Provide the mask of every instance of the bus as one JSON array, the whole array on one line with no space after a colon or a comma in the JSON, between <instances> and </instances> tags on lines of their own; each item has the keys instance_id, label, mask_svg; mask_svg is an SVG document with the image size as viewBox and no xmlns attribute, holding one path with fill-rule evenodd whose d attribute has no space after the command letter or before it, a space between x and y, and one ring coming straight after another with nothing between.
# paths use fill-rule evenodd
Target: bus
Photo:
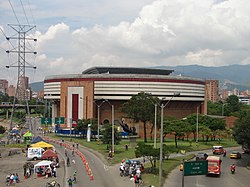
<instances>
[{"instance_id":1,"label":"bus","mask_svg":"<svg viewBox=\"0 0 250 187\"><path fill-rule=\"evenodd\" d=\"M216 156L209 156L207 157L208 165L208 175L215 175L220 176L221 170L221 163L222 161L220 157Z\"/></svg>"}]
</instances>

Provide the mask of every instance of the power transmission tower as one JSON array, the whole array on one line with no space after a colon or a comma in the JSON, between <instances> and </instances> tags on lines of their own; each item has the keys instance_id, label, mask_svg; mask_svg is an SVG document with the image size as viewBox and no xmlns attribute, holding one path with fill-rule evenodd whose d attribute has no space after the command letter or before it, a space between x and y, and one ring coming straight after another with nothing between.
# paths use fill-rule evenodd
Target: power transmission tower
<instances>
[{"instance_id":1,"label":"power transmission tower","mask_svg":"<svg viewBox=\"0 0 250 187\"><path fill-rule=\"evenodd\" d=\"M27 50L26 43L27 40L32 40L36 43L37 39L27 37L27 33L34 29L35 27L36 26L26 25L21 25L9 24L10 27L17 33L17 37L6 37L7 41L8 40L12 39L17 40L17 47L15 47L11 50L8 50L5 52L10 53L16 53L18 54L18 58L17 65L14 65L6 66L6 68L15 67L19 68L18 69L18 77L15 94L13 103L11 116L10 129L12 129L13 116L16 102L16 98L17 98L21 101L22 101L26 100L28 116L30 116L28 101L27 88L28 87L25 74L25 69L27 68L31 68L36 69L36 67L32 66L27 62L26 61L26 54L30 53L34 54L38 54L37 53L33 51ZM25 64L29 64L28 66Z\"/></svg>"}]
</instances>

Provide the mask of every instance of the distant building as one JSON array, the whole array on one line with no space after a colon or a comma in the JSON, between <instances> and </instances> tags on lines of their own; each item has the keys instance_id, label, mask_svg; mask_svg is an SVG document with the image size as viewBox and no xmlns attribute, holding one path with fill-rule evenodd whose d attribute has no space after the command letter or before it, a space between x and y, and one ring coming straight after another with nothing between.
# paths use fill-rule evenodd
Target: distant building
<instances>
[{"instance_id":1,"label":"distant building","mask_svg":"<svg viewBox=\"0 0 250 187\"><path fill-rule=\"evenodd\" d=\"M208 101L217 102L219 98L219 81L217 80L207 80L205 81L206 87L206 91L207 99Z\"/></svg>"},{"instance_id":2,"label":"distant building","mask_svg":"<svg viewBox=\"0 0 250 187\"><path fill-rule=\"evenodd\" d=\"M13 96L14 97L15 96L15 92L16 88L12 85L10 85L7 90L7 92L8 96L12 97Z\"/></svg>"},{"instance_id":3,"label":"distant building","mask_svg":"<svg viewBox=\"0 0 250 187\"><path fill-rule=\"evenodd\" d=\"M43 91L38 91L37 94L37 99L39 99L43 100L44 96L44 91L42 90Z\"/></svg>"},{"instance_id":4,"label":"distant building","mask_svg":"<svg viewBox=\"0 0 250 187\"><path fill-rule=\"evenodd\" d=\"M8 85L8 81L4 79L0 79L0 94L6 95L5 94L7 93Z\"/></svg>"}]
</instances>

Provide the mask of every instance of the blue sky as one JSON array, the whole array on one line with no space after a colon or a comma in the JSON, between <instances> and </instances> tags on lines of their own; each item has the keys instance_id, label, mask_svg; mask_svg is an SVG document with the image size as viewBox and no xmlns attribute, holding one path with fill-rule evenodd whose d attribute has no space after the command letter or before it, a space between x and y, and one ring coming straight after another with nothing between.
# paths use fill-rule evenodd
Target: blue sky
<instances>
[{"instance_id":1,"label":"blue sky","mask_svg":"<svg viewBox=\"0 0 250 187\"><path fill-rule=\"evenodd\" d=\"M20 1L0 1L0 27L5 34L10 36L15 32L7 25L13 23L17 24L17 20L11 8L11 4L21 24L36 24L36 30L32 30L28 35L38 39L37 44L29 43L30 48L34 49L39 53L35 56L27 56L27 61L31 64L37 66L37 71L27 70L27 74L33 82L44 80L46 75L80 73L91 66L120 66L141 67L186 65L195 64L207 66L221 66L233 64L250 64L250 3L246 0L204 0L200 1L194 0L82 0L22 0L23 8ZM11 83L16 81L16 68L6 70L5 66L17 62L16 54L7 55L4 51L12 48L11 44L5 40L4 34L0 31L0 79L8 79ZM11 41L12 45L16 45L15 41Z\"/></svg>"}]
</instances>

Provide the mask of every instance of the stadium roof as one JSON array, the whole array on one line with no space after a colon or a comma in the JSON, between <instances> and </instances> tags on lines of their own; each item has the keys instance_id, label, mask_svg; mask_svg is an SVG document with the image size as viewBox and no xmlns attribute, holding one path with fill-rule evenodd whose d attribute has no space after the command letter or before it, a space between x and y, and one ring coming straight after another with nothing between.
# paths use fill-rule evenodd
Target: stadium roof
<instances>
[{"instance_id":1,"label":"stadium roof","mask_svg":"<svg viewBox=\"0 0 250 187\"><path fill-rule=\"evenodd\" d=\"M168 75L174 71L174 70L161 69L153 68L140 68L122 67L92 67L82 72L82 74L140 74L157 75Z\"/></svg>"}]
</instances>

